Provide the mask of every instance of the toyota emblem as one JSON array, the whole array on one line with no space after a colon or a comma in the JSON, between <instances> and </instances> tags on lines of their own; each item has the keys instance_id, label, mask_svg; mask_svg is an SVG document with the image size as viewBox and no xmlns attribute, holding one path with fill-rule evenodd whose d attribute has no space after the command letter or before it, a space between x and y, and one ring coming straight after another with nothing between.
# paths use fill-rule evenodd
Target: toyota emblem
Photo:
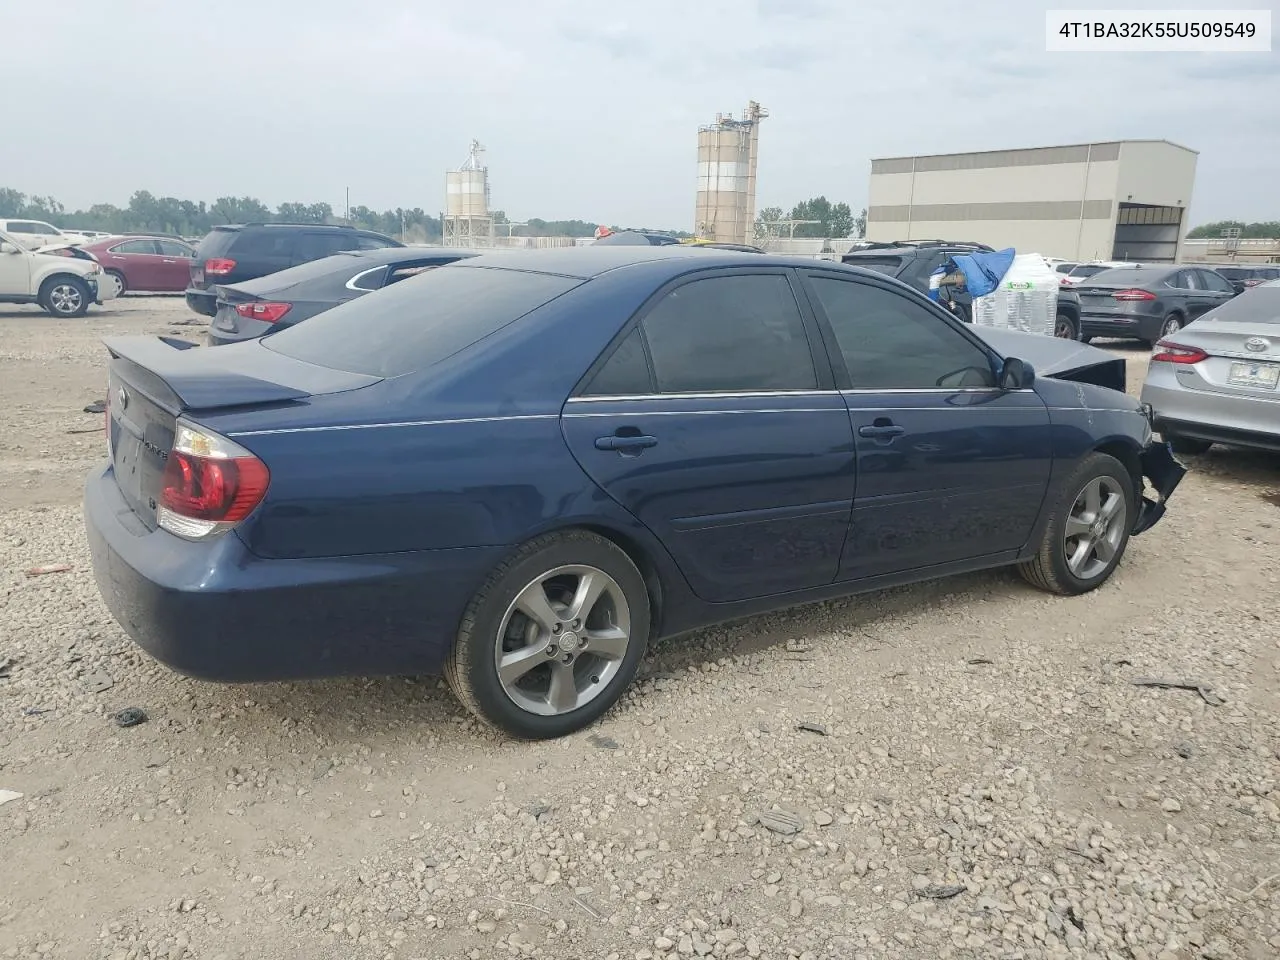
<instances>
[{"instance_id":1,"label":"toyota emblem","mask_svg":"<svg viewBox=\"0 0 1280 960\"><path fill-rule=\"evenodd\" d=\"M1245 346L1247 350L1254 352L1262 352L1267 350L1271 345L1269 341L1262 337L1251 337L1245 341Z\"/></svg>"},{"instance_id":2,"label":"toyota emblem","mask_svg":"<svg viewBox=\"0 0 1280 960\"><path fill-rule=\"evenodd\" d=\"M127 408L130 400L130 396L127 390L122 386L118 388L116 398L120 410L123 411Z\"/></svg>"}]
</instances>

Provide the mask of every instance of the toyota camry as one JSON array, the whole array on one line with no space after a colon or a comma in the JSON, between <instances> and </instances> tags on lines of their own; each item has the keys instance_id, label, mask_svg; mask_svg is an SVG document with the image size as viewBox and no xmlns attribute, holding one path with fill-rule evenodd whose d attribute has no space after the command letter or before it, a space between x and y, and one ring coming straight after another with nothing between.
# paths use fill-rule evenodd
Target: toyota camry
<instances>
[{"instance_id":1,"label":"toyota camry","mask_svg":"<svg viewBox=\"0 0 1280 960\"><path fill-rule=\"evenodd\" d=\"M1152 435L1150 411L1124 393L1124 360L1077 342L969 327L906 286L881 274L833 263L677 246L606 246L476 257L428 272L261 339L213 349L167 338L109 338L108 460L87 479L84 512L98 586L116 620L151 655L190 677L232 682L441 671L467 709L519 738L559 737L592 722L620 697L653 640L747 614L966 571L1012 565L1041 589L1072 596L1100 587L1120 563L1129 539L1158 521L1184 470Z\"/></svg>"}]
</instances>

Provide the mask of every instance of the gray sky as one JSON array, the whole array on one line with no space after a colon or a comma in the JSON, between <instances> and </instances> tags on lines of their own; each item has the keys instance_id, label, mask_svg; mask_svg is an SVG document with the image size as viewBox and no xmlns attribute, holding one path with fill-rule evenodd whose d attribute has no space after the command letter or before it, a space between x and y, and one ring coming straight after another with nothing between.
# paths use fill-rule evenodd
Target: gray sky
<instances>
[{"instance_id":1,"label":"gray sky","mask_svg":"<svg viewBox=\"0 0 1280 960\"><path fill-rule=\"evenodd\" d=\"M758 203L785 206L817 194L863 207L872 156L1006 148L1126 138L1165 138L1201 151L1191 221L1280 219L1280 54L1049 54L1044 51L1044 11L1074 6L1025 0L874 2L863 0L537 0L470 3L429 0L219 0L209 3L144 0L0 0L6 92L0 99L0 185L57 197L72 208L103 200L123 205L135 188L192 200L249 194L269 203L327 200L340 210L346 185L355 205L442 208L444 171L463 162L472 137L487 146L494 205L516 220L534 216L690 228L693 217L697 125L756 99L771 111L761 133ZM1277 0L1129 3L1107 7L1270 8L1278 30Z\"/></svg>"}]
</instances>

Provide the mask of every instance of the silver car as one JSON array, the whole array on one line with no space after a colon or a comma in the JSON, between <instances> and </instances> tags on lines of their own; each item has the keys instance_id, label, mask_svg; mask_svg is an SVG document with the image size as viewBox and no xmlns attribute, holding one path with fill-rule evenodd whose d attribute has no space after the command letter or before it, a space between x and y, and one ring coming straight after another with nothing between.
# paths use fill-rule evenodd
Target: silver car
<instances>
[{"instance_id":1,"label":"silver car","mask_svg":"<svg viewBox=\"0 0 1280 960\"><path fill-rule=\"evenodd\" d=\"M1215 442L1280 452L1280 279L1262 284L1210 311L1155 345L1140 399L1153 408L1156 427L1177 453L1204 453Z\"/></svg>"}]
</instances>

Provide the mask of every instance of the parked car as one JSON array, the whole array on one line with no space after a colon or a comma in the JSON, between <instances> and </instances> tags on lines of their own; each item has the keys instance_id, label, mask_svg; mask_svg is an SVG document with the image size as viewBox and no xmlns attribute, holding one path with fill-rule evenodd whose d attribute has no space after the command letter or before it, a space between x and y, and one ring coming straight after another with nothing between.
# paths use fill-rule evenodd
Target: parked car
<instances>
[{"instance_id":1,"label":"parked car","mask_svg":"<svg viewBox=\"0 0 1280 960\"><path fill-rule=\"evenodd\" d=\"M841 257L843 263L877 271L896 278L927 295L931 274L954 256L977 252L993 252L989 246L977 243L936 240L926 241L864 242L857 245ZM1059 292L1054 336L1073 340L1080 338L1080 300L1072 293L1064 290ZM964 319L967 323L971 319L965 315ZM962 294L961 303L966 302Z\"/></svg>"},{"instance_id":2,"label":"parked car","mask_svg":"<svg viewBox=\"0 0 1280 960\"><path fill-rule=\"evenodd\" d=\"M80 248L92 253L102 265L107 279L115 285L116 297L130 291L149 292L181 292L186 289L195 255L194 248L179 240L164 237L129 235L86 243Z\"/></svg>"},{"instance_id":3,"label":"parked car","mask_svg":"<svg viewBox=\"0 0 1280 960\"><path fill-rule=\"evenodd\" d=\"M10 235L11 241L15 238L24 246L30 249L57 244L79 245L89 239L82 235L61 230L51 224L42 221L14 218L16 219L0 219L0 231Z\"/></svg>"},{"instance_id":4,"label":"parked car","mask_svg":"<svg viewBox=\"0 0 1280 960\"><path fill-rule=\"evenodd\" d=\"M1064 284L1073 286L1078 285L1106 270L1125 268L1138 268L1143 265L1135 262L1117 261L1095 261L1087 263L1078 263L1071 270L1067 272L1063 279Z\"/></svg>"},{"instance_id":5,"label":"parked car","mask_svg":"<svg viewBox=\"0 0 1280 960\"><path fill-rule=\"evenodd\" d=\"M625 230L608 233L592 241L591 245L631 245L642 246L646 245L659 246L676 245L681 243L680 238L667 234L652 232L632 230Z\"/></svg>"},{"instance_id":6,"label":"parked car","mask_svg":"<svg viewBox=\"0 0 1280 960\"><path fill-rule=\"evenodd\" d=\"M1230 282L1237 293L1242 293L1246 290L1272 280L1280 279L1280 265L1256 264L1198 264L1202 266L1214 270Z\"/></svg>"},{"instance_id":7,"label":"parked car","mask_svg":"<svg viewBox=\"0 0 1280 960\"><path fill-rule=\"evenodd\" d=\"M211 288L216 284L232 284L254 279L297 265L345 251L404 247L402 243L384 235L343 225L303 224L273 222L217 226L202 240L190 265L190 278L186 293L187 306L198 314L211 317L216 313L216 295Z\"/></svg>"},{"instance_id":8,"label":"parked car","mask_svg":"<svg viewBox=\"0 0 1280 960\"><path fill-rule=\"evenodd\" d=\"M219 346L254 338L295 324L343 303L437 267L476 255L476 250L406 247L342 253L287 269L258 279L236 284L215 286L217 309L209 331L209 345Z\"/></svg>"},{"instance_id":9,"label":"parked car","mask_svg":"<svg viewBox=\"0 0 1280 960\"><path fill-rule=\"evenodd\" d=\"M1215 442L1280 452L1280 280L1272 280L1234 298L1156 344L1144 384L1141 398L1154 409L1155 426L1178 453L1203 453Z\"/></svg>"},{"instance_id":10,"label":"parked car","mask_svg":"<svg viewBox=\"0 0 1280 960\"><path fill-rule=\"evenodd\" d=\"M91 303L108 300L111 296L100 289L101 269L96 259L28 249L14 237L0 230L0 303L37 304L54 316L68 318L84 316Z\"/></svg>"},{"instance_id":11,"label":"parked car","mask_svg":"<svg viewBox=\"0 0 1280 960\"><path fill-rule=\"evenodd\" d=\"M145 650L186 675L231 682L343 674L417 674L440 668L465 705L488 722L520 737L558 737L594 721L623 693L651 640L756 612L964 571L1015 564L1034 585L1068 596L1096 589L1115 571L1130 538L1158 521L1184 470L1153 436L1138 400L1089 381L1124 360L1074 342L966 326L923 296L884 276L823 261L671 247L597 247L483 256L444 266L261 339L212 350L157 337L109 337L108 461L86 480L85 519L97 583L113 615ZM1144 475L1161 498L1142 496Z\"/></svg>"},{"instance_id":12,"label":"parked car","mask_svg":"<svg viewBox=\"0 0 1280 960\"><path fill-rule=\"evenodd\" d=\"M1227 280L1212 270L1178 265L1163 265L1101 271L1074 289L1081 301L1083 334L1087 339L1098 336L1137 339L1151 344L1175 333L1182 327L1235 296L1235 291Z\"/></svg>"}]
</instances>

